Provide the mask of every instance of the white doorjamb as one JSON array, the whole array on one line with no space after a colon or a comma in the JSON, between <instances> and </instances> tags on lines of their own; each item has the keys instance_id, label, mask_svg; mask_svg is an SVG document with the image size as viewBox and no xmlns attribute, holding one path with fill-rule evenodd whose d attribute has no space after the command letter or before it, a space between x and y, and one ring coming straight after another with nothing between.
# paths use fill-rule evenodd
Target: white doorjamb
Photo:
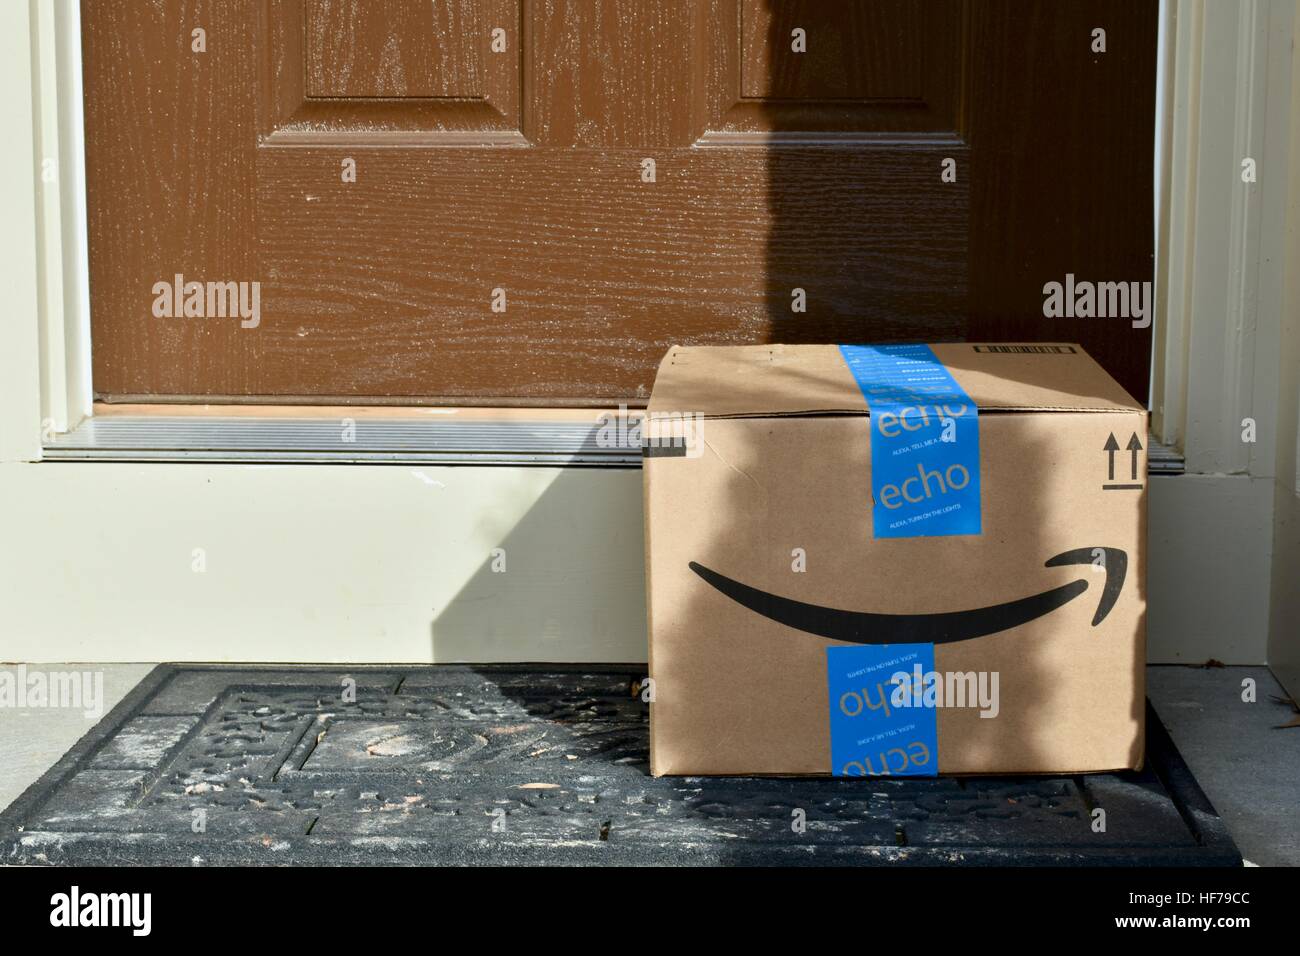
<instances>
[{"instance_id":1,"label":"white doorjamb","mask_svg":"<svg viewBox=\"0 0 1300 956\"><path fill-rule=\"evenodd\" d=\"M1300 326L1296 290L1300 147L1300 96L1296 92L1298 29L1295 0L1167 0L1161 11L1168 37L1164 78L1162 201L1158 230L1157 310L1152 403L1154 433L1184 453L1186 475L1151 481L1149 650L1153 660L1268 661L1294 692L1300 691L1300 602L1295 596L1300 550L1300 516L1294 503Z\"/></svg>"}]
</instances>

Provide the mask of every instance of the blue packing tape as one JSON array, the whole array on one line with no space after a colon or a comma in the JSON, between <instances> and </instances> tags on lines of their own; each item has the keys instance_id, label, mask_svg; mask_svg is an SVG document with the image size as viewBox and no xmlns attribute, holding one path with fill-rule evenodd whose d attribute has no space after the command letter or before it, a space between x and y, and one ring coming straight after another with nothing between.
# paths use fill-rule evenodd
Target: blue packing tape
<instances>
[{"instance_id":1,"label":"blue packing tape","mask_svg":"<svg viewBox=\"0 0 1300 956\"><path fill-rule=\"evenodd\" d=\"M978 409L927 345L839 345L843 359L865 398L870 412L873 534L878 538L891 538L980 534L982 530Z\"/></svg>"}]
</instances>

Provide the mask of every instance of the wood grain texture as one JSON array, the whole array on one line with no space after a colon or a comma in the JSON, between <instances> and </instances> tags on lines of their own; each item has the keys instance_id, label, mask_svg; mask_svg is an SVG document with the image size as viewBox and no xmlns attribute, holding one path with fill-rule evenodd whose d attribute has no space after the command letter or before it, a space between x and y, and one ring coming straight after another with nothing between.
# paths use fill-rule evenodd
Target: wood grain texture
<instances>
[{"instance_id":1,"label":"wood grain texture","mask_svg":"<svg viewBox=\"0 0 1300 956\"><path fill-rule=\"evenodd\" d=\"M1154 199L1153 152L1158 4L1116 0L1095 0L1087 4L1027 4L1013 0L983 0L972 6L970 54L972 62L967 138L971 146L972 207L969 311L972 337L989 340L1073 341L1081 343L1134 396L1144 401L1149 391L1152 329L1135 329L1126 318L1046 318L1043 314L1043 285L1050 281L1064 281L1067 272L1087 281L1154 281ZM1107 53L1091 53L1092 29L1107 30Z\"/></svg>"},{"instance_id":2,"label":"wood grain texture","mask_svg":"<svg viewBox=\"0 0 1300 956\"><path fill-rule=\"evenodd\" d=\"M341 0L264 0L251 11L258 19L259 72L250 80L258 90L260 144L266 146L327 145L525 145L521 127L521 17L519 0L460 0L419 17L410 0L342 4ZM491 34L497 28L504 32L505 50L490 52ZM354 90L350 95L320 95L320 90ZM413 92L400 95L393 91L405 83Z\"/></svg>"},{"instance_id":3,"label":"wood grain texture","mask_svg":"<svg viewBox=\"0 0 1300 956\"><path fill-rule=\"evenodd\" d=\"M153 285L181 273L189 279L251 281L257 279L253 86L248 79L255 75L252 5L221 0L193 0L149 4L119 0L84 4L83 39L90 289L92 306L92 360L96 390L159 392L166 377L203 384L197 391L239 395L250 390L249 375L255 367L255 342L234 322L152 318ZM192 52L194 29L206 31L206 53Z\"/></svg>"},{"instance_id":4,"label":"wood grain texture","mask_svg":"<svg viewBox=\"0 0 1300 956\"><path fill-rule=\"evenodd\" d=\"M309 97L480 97L483 93L482 60L488 51L488 34L480 18L480 5L474 0L387 0L382 4L360 0L307 0L305 5L306 87Z\"/></svg>"},{"instance_id":5,"label":"wood grain texture","mask_svg":"<svg viewBox=\"0 0 1300 956\"><path fill-rule=\"evenodd\" d=\"M698 28L702 74L702 140L725 145L766 145L772 142L814 145L853 145L944 134L955 141L963 79L963 41L968 5L960 0L932 0L923 4L901 0L860 0L832 5L792 0L711 0ZM806 31L807 52L793 52L791 32L796 26Z\"/></svg>"},{"instance_id":6,"label":"wood grain texture","mask_svg":"<svg viewBox=\"0 0 1300 956\"><path fill-rule=\"evenodd\" d=\"M749 4L768 32L768 53L744 38L740 0L480 0L478 33L508 22L509 53L480 52L484 98L365 96L395 86L361 61L383 57L406 4L373 0L350 14L351 57L312 50L303 33L313 11L338 17L348 6L292 0L85 1L84 14L95 392L102 398L273 400L581 404L644 400L668 344L998 338L1083 341L1135 395L1145 396L1150 337L1116 320L1043 321L1041 285L1068 272L1102 281L1150 277L1155 5L960 4L845 6L845 37L865 36L871 64L825 63L803 81L769 58L789 41L790 18L813 18L812 43L834 26L830 7ZM255 330L221 319L155 319L150 288L180 271L189 279L262 282L262 319ZM745 55L775 71L758 100L743 97ZM1111 53L1087 56L1090 29L1099 15L1109 26ZM313 100L308 91L311 68L326 86L352 95ZM902 54L916 44L899 30L925 37L926 70ZM208 52L190 53L190 29L207 28ZM957 161L957 182L940 181L941 160ZM341 181L342 159L356 160L357 182ZM807 312L791 311L793 289L806 290ZM473 84L468 59L450 86ZM858 54L860 42L841 41L838 58ZM504 289L506 311L492 311L493 289ZM655 160L655 181L643 181L642 159ZM921 101L890 98L922 84Z\"/></svg>"},{"instance_id":7,"label":"wood grain texture","mask_svg":"<svg viewBox=\"0 0 1300 956\"><path fill-rule=\"evenodd\" d=\"M455 154L389 150L358 185L331 183L332 155L266 151L259 173L267 311L276 318L260 332L258 372L268 393L308 394L322 372L351 386L342 395L418 393L450 397L479 395L488 375L502 398L574 401L647 397L657 362L672 342L832 341L956 336L962 329L965 200L942 190L932 174L938 158L890 150L874 154L791 151L776 163L763 151L682 151L662 156L656 184L641 183L636 152L478 152L470 169ZM808 292L807 314L791 312L791 292L797 285ZM490 310L495 288L506 291L506 313Z\"/></svg>"},{"instance_id":8,"label":"wood grain texture","mask_svg":"<svg viewBox=\"0 0 1300 956\"><path fill-rule=\"evenodd\" d=\"M529 28L525 72L530 86L528 136L540 146L598 148L688 146L691 140L691 77L694 65L693 30L699 0L537 0L526 5Z\"/></svg>"},{"instance_id":9,"label":"wood grain texture","mask_svg":"<svg viewBox=\"0 0 1300 956\"><path fill-rule=\"evenodd\" d=\"M812 0L790 0L776 5L764 0L744 0L740 3L742 63L742 92L745 97L776 99L868 99L923 100L928 71L945 67L930 56L935 33L952 17L956 5L924 7L908 0L854 0L830 5ZM806 46L802 52L794 51L793 30L802 29Z\"/></svg>"}]
</instances>

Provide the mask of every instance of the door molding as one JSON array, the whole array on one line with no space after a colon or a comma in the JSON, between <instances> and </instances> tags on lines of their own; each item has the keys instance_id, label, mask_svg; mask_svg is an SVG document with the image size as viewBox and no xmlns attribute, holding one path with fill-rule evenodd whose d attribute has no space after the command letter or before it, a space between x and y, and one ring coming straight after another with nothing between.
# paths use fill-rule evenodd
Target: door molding
<instances>
[{"instance_id":1,"label":"door molding","mask_svg":"<svg viewBox=\"0 0 1300 956\"><path fill-rule=\"evenodd\" d=\"M45 211L39 194L40 146L36 119L39 115L42 129L51 115L56 116L61 91L39 84L33 57L36 23L26 2L0 5L0 75L7 84L8 95L0 99L0 118L8 132L7 148L0 152L0 187L5 193L7 215L0 227L0 279L7 293L7 306L0 318L0 461L32 461L40 458L43 374L41 340L47 303L39 277L48 276L47 243L42 241Z\"/></svg>"},{"instance_id":2,"label":"door molding","mask_svg":"<svg viewBox=\"0 0 1300 956\"><path fill-rule=\"evenodd\" d=\"M1168 0L1162 4L1162 28L1166 37L1158 150L1163 160L1158 172L1157 307L1152 400L1153 431L1163 442L1184 452L1190 472L1271 477L1276 420L1270 411L1276 401L1286 259L1280 254L1285 243L1290 100L1291 40L1294 3L1287 0ZM1241 441L1242 418L1256 418L1258 442ZM1255 160L1257 182L1243 183L1241 163L1247 158Z\"/></svg>"},{"instance_id":3,"label":"door molding","mask_svg":"<svg viewBox=\"0 0 1300 956\"><path fill-rule=\"evenodd\" d=\"M1300 254L1300 22L1294 0L1164 0L1163 123L1158 132L1160 210L1157 239L1157 305L1152 397L1153 427L1158 437L1185 453L1187 475L1162 498L1153 481L1150 540L1153 554L1165 549L1168 569L1151 577L1153 643L1160 638L1155 617L1162 588L1169 588L1172 614L1184 648L1228 662L1221 649L1254 654L1267 661L1291 694L1300 694L1300 598L1295 597L1294 574L1300 555L1300 461L1296 461L1300 421L1300 285L1291 266ZM1255 182L1243 182L1242 162L1254 159ZM1254 425L1254 441L1243 440L1248 422Z\"/></svg>"},{"instance_id":4,"label":"door molding","mask_svg":"<svg viewBox=\"0 0 1300 956\"><path fill-rule=\"evenodd\" d=\"M37 242L41 361L41 435L43 443L59 432L69 431L90 415L92 400L85 174L81 62L80 5L74 0L31 3L34 60L32 70L36 180Z\"/></svg>"}]
</instances>

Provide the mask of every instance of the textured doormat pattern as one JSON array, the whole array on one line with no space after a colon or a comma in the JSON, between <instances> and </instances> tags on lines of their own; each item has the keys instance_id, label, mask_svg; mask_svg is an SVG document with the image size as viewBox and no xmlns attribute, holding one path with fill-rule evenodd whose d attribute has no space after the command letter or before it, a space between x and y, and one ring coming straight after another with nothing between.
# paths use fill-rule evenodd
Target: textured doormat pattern
<instances>
[{"instance_id":1,"label":"textured doormat pattern","mask_svg":"<svg viewBox=\"0 0 1300 956\"><path fill-rule=\"evenodd\" d=\"M1148 764L1143 772L1066 777L933 779L731 778L650 778L648 771L648 713L637 691L642 671L624 666L459 666L332 669L161 665L0 817L0 862L35 864L779 864L1240 865L1240 853L1148 706ZM1095 808L1105 809L1105 832L1093 831Z\"/></svg>"}]
</instances>

